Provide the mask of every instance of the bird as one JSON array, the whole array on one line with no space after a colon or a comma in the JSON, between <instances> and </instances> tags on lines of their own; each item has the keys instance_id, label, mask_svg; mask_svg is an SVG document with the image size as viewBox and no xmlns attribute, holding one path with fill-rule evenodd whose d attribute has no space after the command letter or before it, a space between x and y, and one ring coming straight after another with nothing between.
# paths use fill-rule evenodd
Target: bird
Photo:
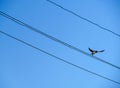
<instances>
[{"instance_id":1,"label":"bird","mask_svg":"<svg viewBox=\"0 0 120 88\"><path fill-rule=\"evenodd\" d=\"M104 52L104 50L96 51L98 50L93 50L89 48L88 48L91 53L92 56L97 53L100 52Z\"/></svg>"}]
</instances>

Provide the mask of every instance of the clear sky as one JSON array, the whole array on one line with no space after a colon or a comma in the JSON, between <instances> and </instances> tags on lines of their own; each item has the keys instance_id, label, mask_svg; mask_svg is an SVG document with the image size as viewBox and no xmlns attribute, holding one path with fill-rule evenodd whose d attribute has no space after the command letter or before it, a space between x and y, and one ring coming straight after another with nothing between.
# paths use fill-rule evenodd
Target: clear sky
<instances>
[{"instance_id":1,"label":"clear sky","mask_svg":"<svg viewBox=\"0 0 120 88\"><path fill-rule=\"evenodd\" d=\"M0 88L120 88L120 85L81 70L56 59L34 49L2 34L0 34ZM108 32L101 29L96 26L77 17L57 7L50 3L45 0L0 0L0 10L28 24L46 33L59 39L85 51L85 52L90 53L87 48L89 47L93 49L100 50L104 49L105 52L94 55L120 67L120 46L119 48L120 42L120 38ZM43 36L13 22L1 16L0 17L0 30L10 34L16 37L36 46L48 52L73 63L84 68L114 80L120 82L120 70L96 60L81 53L77 52ZM120 34L120 2L119 0L53 0L58 3L64 7L69 9L82 16L96 23L117 33Z\"/></svg>"}]
</instances>

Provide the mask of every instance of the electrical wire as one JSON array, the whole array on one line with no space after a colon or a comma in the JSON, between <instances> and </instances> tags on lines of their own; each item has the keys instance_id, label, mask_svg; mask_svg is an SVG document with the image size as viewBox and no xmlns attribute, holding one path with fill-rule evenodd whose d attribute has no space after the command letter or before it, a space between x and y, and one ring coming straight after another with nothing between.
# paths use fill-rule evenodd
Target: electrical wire
<instances>
[{"instance_id":1,"label":"electrical wire","mask_svg":"<svg viewBox=\"0 0 120 88\"><path fill-rule=\"evenodd\" d=\"M120 37L120 34L114 32L109 29L106 28L88 19L83 17L72 11L68 9L67 9L60 5L55 2L54 2L50 0L45 0L58 7L59 7L65 11L66 11L78 17L83 20L84 20L100 28L101 29L102 29L111 33L117 36L118 37Z\"/></svg>"},{"instance_id":2,"label":"electrical wire","mask_svg":"<svg viewBox=\"0 0 120 88\"><path fill-rule=\"evenodd\" d=\"M9 15L1 11L0 10L0 15L11 20L16 23L23 26L28 28L33 31L38 33L50 39L63 45L69 48L81 53L93 58L94 58L94 59L109 65L114 67L118 69L120 69L120 67L113 64L98 57L90 55L90 54L74 46L67 43L52 36L47 34L48 33L45 33L27 24Z\"/></svg>"},{"instance_id":3,"label":"electrical wire","mask_svg":"<svg viewBox=\"0 0 120 88\"><path fill-rule=\"evenodd\" d=\"M56 58L56 59L68 64L73 66L77 68L92 74L98 76L102 78L110 81L116 83L120 85L120 82L118 82L109 78L106 77L98 74L94 72L91 71L79 66L72 63L68 61L56 56L41 49L33 45L28 43L13 36L9 34L2 31L0 31L0 33L1 33L13 39L26 45L37 50L50 56Z\"/></svg>"}]
</instances>

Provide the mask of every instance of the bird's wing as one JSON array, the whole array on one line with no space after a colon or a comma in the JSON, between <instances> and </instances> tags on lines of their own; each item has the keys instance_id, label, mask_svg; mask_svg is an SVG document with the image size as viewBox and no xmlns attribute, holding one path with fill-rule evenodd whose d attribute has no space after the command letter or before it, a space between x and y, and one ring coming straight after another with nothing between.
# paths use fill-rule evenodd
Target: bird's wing
<instances>
[{"instance_id":1,"label":"bird's wing","mask_svg":"<svg viewBox=\"0 0 120 88\"><path fill-rule=\"evenodd\" d=\"M104 52L104 50L100 50L102 51L98 51L100 52Z\"/></svg>"},{"instance_id":2,"label":"bird's wing","mask_svg":"<svg viewBox=\"0 0 120 88\"><path fill-rule=\"evenodd\" d=\"M88 47L89 51L93 52L93 50L89 48Z\"/></svg>"}]
</instances>

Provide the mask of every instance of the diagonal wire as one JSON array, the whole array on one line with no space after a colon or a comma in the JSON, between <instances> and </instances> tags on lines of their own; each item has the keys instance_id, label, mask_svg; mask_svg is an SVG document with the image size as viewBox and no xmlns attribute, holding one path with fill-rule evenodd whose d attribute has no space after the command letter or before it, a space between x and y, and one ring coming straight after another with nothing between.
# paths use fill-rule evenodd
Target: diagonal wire
<instances>
[{"instance_id":1,"label":"diagonal wire","mask_svg":"<svg viewBox=\"0 0 120 88\"><path fill-rule=\"evenodd\" d=\"M118 82L109 78L106 77L98 74L94 72L91 71L79 66L72 63L61 58L56 56L41 49L33 45L28 43L13 36L2 31L0 31L0 33L1 33L7 36L20 42L24 44L37 50L48 55L57 59L61 61L70 65L72 65L72 66L87 72L100 77L102 78L110 81L116 83L120 85L120 82Z\"/></svg>"},{"instance_id":2,"label":"diagonal wire","mask_svg":"<svg viewBox=\"0 0 120 88\"><path fill-rule=\"evenodd\" d=\"M50 0L45 0L47 1L58 7L59 7L65 11L66 11L78 17L83 20L84 20L100 28L113 34L117 36L118 37L120 37L120 34L114 32L109 29L102 26L88 19L83 17L76 13L66 8L65 8L62 6L58 4L57 3Z\"/></svg>"},{"instance_id":3,"label":"diagonal wire","mask_svg":"<svg viewBox=\"0 0 120 88\"><path fill-rule=\"evenodd\" d=\"M115 65L100 58L95 56L92 56L88 53L78 48L63 41L56 38L41 31L23 22L5 13L1 11L0 10L0 15L11 20L16 23L23 26L28 28L33 31L38 33L50 39L63 45L78 52L82 53L90 57L94 58L94 59L109 65L114 67L118 69L120 69L120 67Z\"/></svg>"}]
</instances>

